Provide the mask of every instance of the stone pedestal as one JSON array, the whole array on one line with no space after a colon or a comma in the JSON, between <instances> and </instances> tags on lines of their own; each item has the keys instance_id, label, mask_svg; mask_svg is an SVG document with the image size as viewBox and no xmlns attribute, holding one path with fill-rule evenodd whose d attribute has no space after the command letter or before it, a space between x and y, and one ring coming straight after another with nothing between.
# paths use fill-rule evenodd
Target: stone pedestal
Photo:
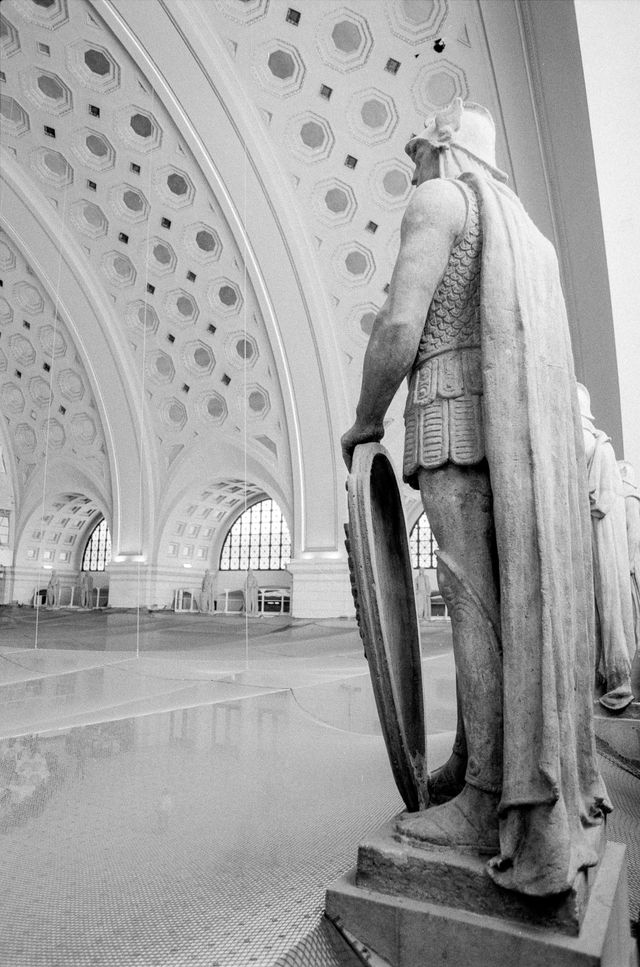
<instances>
[{"instance_id":1,"label":"stone pedestal","mask_svg":"<svg viewBox=\"0 0 640 967\"><path fill-rule=\"evenodd\" d=\"M631 967L638 962L633 958L629 921L624 846L610 843L604 847L600 865L588 874L579 875L573 889L559 899L528 899L497 887L486 873L484 858L452 851L416 849L394 841L389 823L360 847L357 870L335 882L327 891L326 914L338 930L357 941L391 967L447 967L451 964L463 964L467 967L485 967L489 964L524 967Z\"/></svg>"},{"instance_id":2,"label":"stone pedestal","mask_svg":"<svg viewBox=\"0 0 640 967\"><path fill-rule=\"evenodd\" d=\"M594 727L597 740L603 743L601 751L613 753L617 760L636 775L640 775L640 702L634 701L621 713L617 714L609 712L597 706L594 713Z\"/></svg>"},{"instance_id":3,"label":"stone pedestal","mask_svg":"<svg viewBox=\"0 0 640 967\"><path fill-rule=\"evenodd\" d=\"M291 606L293 618L322 619L341 617L353 617L355 613L351 590L348 566L346 559L341 552L340 557L333 558L320 554L315 556L311 554L304 558L297 558L291 561L287 568L293 576L292 602Z\"/></svg>"}]
</instances>

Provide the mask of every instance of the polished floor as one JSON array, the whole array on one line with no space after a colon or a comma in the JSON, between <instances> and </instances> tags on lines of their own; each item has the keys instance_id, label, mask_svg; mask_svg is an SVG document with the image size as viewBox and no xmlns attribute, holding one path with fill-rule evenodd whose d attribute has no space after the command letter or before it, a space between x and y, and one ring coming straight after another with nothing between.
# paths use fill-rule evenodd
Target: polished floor
<instances>
[{"instance_id":1,"label":"polished floor","mask_svg":"<svg viewBox=\"0 0 640 967\"><path fill-rule=\"evenodd\" d=\"M353 865L358 840L402 807L386 759L360 641L352 622L302 623L274 616L252 619L157 613L79 613L0 609L0 966L7 967L72 967L76 965L234 967L338 967L354 961L332 946L321 918L326 885ZM449 623L435 620L425 627L423 645L430 765L446 757L455 723L455 689ZM629 843L631 901L640 904L638 833L639 779L609 759L601 760L616 809L609 835Z\"/></svg>"}]
</instances>

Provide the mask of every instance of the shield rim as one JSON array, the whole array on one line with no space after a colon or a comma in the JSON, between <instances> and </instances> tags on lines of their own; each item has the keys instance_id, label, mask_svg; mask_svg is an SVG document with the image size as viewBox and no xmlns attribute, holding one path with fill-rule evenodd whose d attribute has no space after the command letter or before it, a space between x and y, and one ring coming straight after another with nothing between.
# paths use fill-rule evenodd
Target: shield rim
<instances>
[{"instance_id":1,"label":"shield rim","mask_svg":"<svg viewBox=\"0 0 640 967\"><path fill-rule=\"evenodd\" d=\"M420 638L405 517L394 467L387 451L380 443L365 443L355 447L347 483L349 526L348 550L358 623L368 661L372 684L383 735L396 785L409 811L426 808L428 804L424 707L422 683ZM409 636L401 645L409 651L415 704L420 720L415 726L414 742L410 742L403 725L401 704L389 657L392 646L387 633L384 597L376 592L380 586L378 560L386 549L376 541L373 525L373 493L371 480L374 462L382 458L387 464L393 492L389 494L397 504L398 517L405 523L398 534L398 549L403 562L402 575L409 604L409 614L405 615Z\"/></svg>"}]
</instances>

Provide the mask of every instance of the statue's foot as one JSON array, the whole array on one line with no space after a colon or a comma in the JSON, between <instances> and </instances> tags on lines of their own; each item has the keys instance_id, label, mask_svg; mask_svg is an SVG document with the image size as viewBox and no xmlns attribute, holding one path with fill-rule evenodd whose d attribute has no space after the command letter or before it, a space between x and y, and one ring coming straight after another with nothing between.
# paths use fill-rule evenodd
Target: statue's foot
<instances>
[{"instance_id":1,"label":"statue's foot","mask_svg":"<svg viewBox=\"0 0 640 967\"><path fill-rule=\"evenodd\" d=\"M396 831L402 840L421 847L444 846L475 852L494 854L499 851L498 823L498 811L499 795L482 791L466 784L462 791L456 798L445 804L433 807L421 812L404 814L395 824Z\"/></svg>"},{"instance_id":2,"label":"statue's foot","mask_svg":"<svg viewBox=\"0 0 640 967\"><path fill-rule=\"evenodd\" d=\"M620 712L626 708L633 700L633 693L629 683L627 682L606 693L599 698L599 702L602 706L610 711L616 712Z\"/></svg>"},{"instance_id":3,"label":"statue's foot","mask_svg":"<svg viewBox=\"0 0 640 967\"><path fill-rule=\"evenodd\" d=\"M467 758L453 750L448 760L440 767L428 775L428 790L430 803L435 806L446 803L460 794L464 788L467 763Z\"/></svg>"}]
</instances>

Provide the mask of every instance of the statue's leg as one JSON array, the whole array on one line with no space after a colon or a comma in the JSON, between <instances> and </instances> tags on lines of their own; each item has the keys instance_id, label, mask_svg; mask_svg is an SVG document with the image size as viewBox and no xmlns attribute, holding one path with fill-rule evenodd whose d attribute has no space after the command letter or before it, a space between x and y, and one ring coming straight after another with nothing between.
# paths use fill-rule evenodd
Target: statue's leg
<instances>
[{"instance_id":1,"label":"statue's leg","mask_svg":"<svg viewBox=\"0 0 640 967\"><path fill-rule=\"evenodd\" d=\"M466 762L462 755L462 734L458 735L450 762L459 794L449 802L401 821L398 828L404 835L419 840L492 850L497 844L497 809L502 779L502 665L499 635L499 610L496 551L488 470L484 464L470 469L451 465L421 473L420 484L425 510L439 547L438 584L450 613L461 715L467 747Z\"/></svg>"},{"instance_id":2,"label":"statue's leg","mask_svg":"<svg viewBox=\"0 0 640 967\"><path fill-rule=\"evenodd\" d=\"M451 753L447 761L428 775L429 802L433 805L437 805L448 801L456 796L462 789L464 785L468 757L464 724L462 713L462 698L457 676L456 677L456 692L457 712L456 733Z\"/></svg>"}]
</instances>

